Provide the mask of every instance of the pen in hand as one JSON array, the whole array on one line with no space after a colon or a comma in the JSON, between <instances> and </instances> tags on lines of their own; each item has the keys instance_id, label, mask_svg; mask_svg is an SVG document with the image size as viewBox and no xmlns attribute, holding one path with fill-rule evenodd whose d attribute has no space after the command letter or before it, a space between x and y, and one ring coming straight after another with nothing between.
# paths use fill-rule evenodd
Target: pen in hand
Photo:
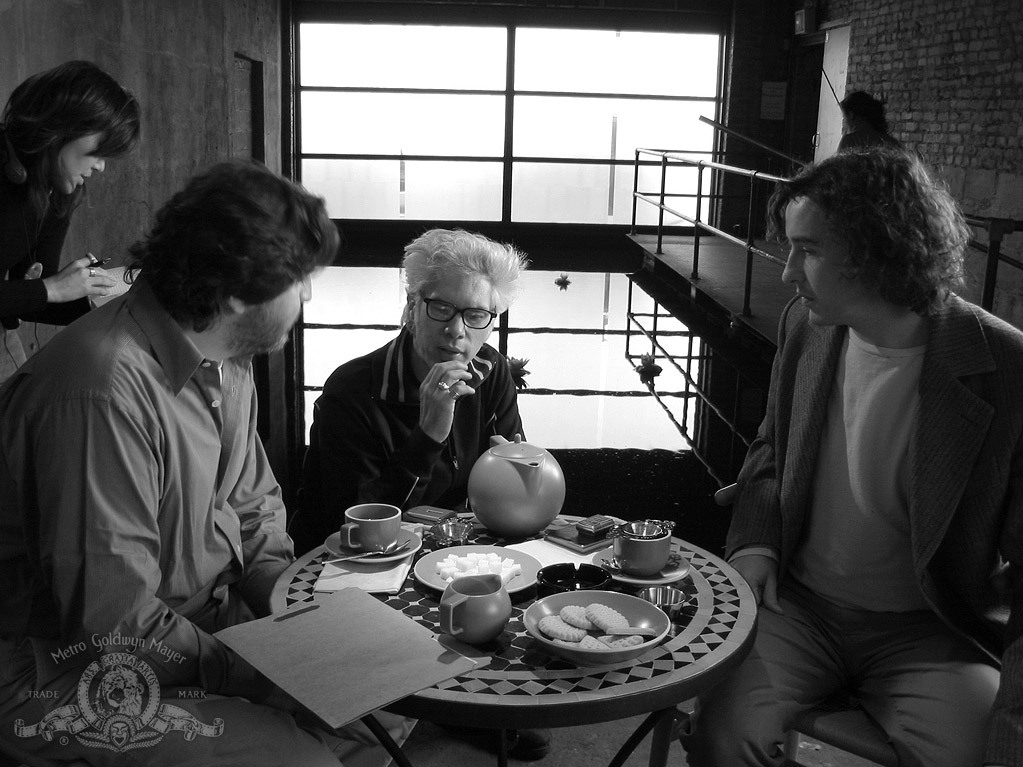
<instances>
[{"instance_id":1,"label":"pen in hand","mask_svg":"<svg viewBox=\"0 0 1023 767\"><path fill-rule=\"evenodd\" d=\"M108 263L111 259L109 258L99 259L90 252L87 252L86 255L90 260L90 266L93 267L98 266L102 266Z\"/></svg>"}]
</instances>

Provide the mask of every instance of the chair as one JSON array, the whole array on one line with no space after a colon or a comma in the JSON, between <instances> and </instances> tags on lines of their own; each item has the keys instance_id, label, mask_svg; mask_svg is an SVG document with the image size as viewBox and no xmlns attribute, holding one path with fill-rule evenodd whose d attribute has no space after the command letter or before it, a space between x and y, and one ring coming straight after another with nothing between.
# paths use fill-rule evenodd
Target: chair
<instances>
[{"instance_id":1,"label":"chair","mask_svg":"<svg viewBox=\"0 0 1023 767\"><path fill-rule=\"evenodd\" d=\"M885 767L899 767L898 757L885 732L848 694L839 693L797 717L786 734L785 755L790 764L797 765L799 733ZM721 506L732 505L737 492L737 485L733 483L718 490L715 494L715 502Z\"/></svg>"},{"instance_id":2,"label":"chair","mask_svg":"<svg viewBox=\"0 0 1023 767\"><path fill-rule=\"evenodd\" d=\"M847 694L842 691L815 707L797 716L786 735L784 754L790 765L799 765L798 759L799 733L803 734L813 739L842 750L884 767L899 767L899 758L882 728Z\"/></svg>"}]
</instances>

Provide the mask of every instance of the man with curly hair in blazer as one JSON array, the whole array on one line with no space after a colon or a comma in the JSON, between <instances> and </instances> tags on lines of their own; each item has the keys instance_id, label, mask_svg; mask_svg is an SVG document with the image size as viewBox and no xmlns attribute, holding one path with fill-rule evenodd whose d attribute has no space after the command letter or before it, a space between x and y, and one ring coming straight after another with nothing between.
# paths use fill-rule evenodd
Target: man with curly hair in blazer
<instances>
[{"instance_id":1,"label":"man with curly hair in blazer","mask_svg":"<svg viewBox=\"0 0 1023 767\"><path fill-rule=\"evenodd\" d=\"M794 716L846 688L888 735L904 766L1023 765L1023 471L1023 333L955 295L970 233L956 204L916 158L898 150L870 149L840 153L780 184L769 204L769 228L790 247L783 279L795 286L796 296L783 313L765 418L738 478L726 556L749 583L760 604L756 645L737 671L699 701L692 734L684 737L691 767L782 764L782 738Z\"/></svg>"}]
</instances>

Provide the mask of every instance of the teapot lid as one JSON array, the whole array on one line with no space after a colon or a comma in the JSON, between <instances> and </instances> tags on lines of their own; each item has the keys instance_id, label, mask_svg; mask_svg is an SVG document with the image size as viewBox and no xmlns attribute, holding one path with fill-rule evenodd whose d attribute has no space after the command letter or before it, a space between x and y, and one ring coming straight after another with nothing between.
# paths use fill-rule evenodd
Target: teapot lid
<instances>
[{"instance_id":1,"label":"teapot lid","mask_svg":"<svg viewBox=\"0 0 1023 767\"><path fill-rule=\"evenodd\" d=\"M514 442L509 442L491 447L488 452L499 457L513 459L527 459L538 460L547 455L547 451L540 447L522 441L521 434L516 434Z\"/></svg>"}]
</instances>

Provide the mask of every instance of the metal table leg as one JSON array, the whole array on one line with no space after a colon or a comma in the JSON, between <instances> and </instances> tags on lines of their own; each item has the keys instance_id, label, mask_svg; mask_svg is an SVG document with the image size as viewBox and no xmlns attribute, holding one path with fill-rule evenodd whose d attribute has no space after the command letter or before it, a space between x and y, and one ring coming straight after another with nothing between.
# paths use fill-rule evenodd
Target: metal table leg
<instances>
[{"instance_id":1,"label":"metal table leg","mask_svg":"<svg viewBox=\"0 0 1023 767\"><path fill-rule=\"evenodd\" d=\"M399 767L413 767L405 754L383 726L379 722L371 713L362 717L362 720L391 756Z\"/></svg>"}]
</instances>

